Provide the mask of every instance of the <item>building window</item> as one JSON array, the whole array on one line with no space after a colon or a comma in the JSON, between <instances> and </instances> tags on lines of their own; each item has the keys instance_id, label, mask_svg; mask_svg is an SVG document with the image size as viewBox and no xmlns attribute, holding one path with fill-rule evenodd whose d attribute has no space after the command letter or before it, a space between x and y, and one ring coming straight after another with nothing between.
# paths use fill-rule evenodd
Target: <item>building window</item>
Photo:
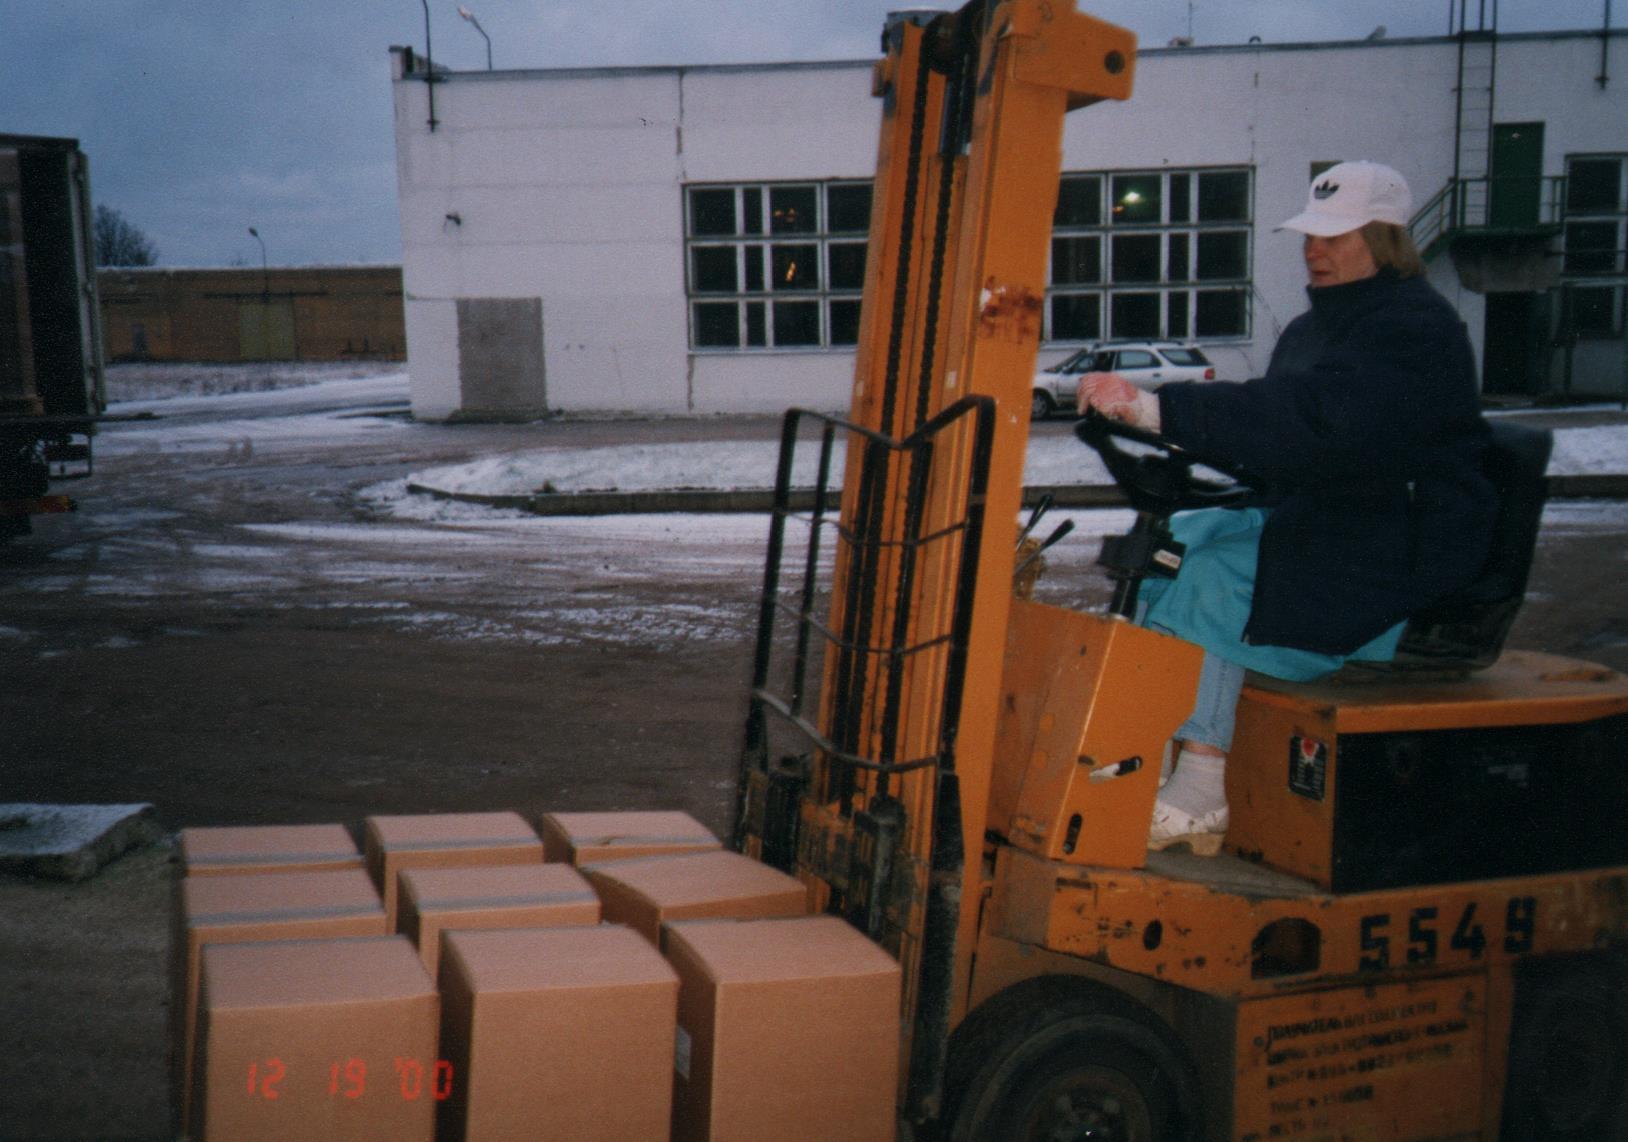
<instances>
[{"instance_id":1,"label":"building window","mask_svg":"<svg viewBox=\"0 0 1628 1142\"><path fill-rule=\"evenodd\" d=\"M872 194L870 181L823 182L692 186L685 188L687 275L691 348L712 350L840 348L857 344Z\"/></svg>"},{"instance_id":2,"label":"building window","mask_svg":"<svg viewBox=\"0 0 1628 1142\"><path fill-rule=\"evenodd\" d=\"M1628 290L1628 155L1578 155L1568 158L1562 271L1569 299L1568 318L1571 332L1582 338L1616 339L1623 335L1625 294Z\"/></svg>"},{"instance_id":3,"label":"building window","mask_svg":"<svg viewBox=\"0 0 1628 1142\"><path fill-rule=\"evenodd\" d=\"M1624 306L1625 286L1574 286L1569 289L1571 328L1581 338L1614 340L1622 336L1624 325Z\"/></svg>"},{"instance_id":4,"label":"building window","mask_svg":"<svg viewBox=\"0 0 1628 1142\"><path fill-rule=\"evenodd\" d=\"M1063 175L1054 220L1045 335L1050 340L1248 337L1252 239L1252 178L1248 168L1206 170L1078 173Z\"/></svg>"}]
</instances>

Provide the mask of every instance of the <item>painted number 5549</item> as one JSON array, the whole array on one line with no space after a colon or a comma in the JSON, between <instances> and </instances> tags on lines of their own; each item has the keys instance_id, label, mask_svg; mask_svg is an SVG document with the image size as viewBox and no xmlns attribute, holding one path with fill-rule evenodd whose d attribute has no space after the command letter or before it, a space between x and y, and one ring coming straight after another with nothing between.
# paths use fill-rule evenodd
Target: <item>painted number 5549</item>
<instances>
[{"instance_id":1,"label":"painted number 5549","mask_svg":"<svg viewBox=\"0 0 1628 1142\"><path fill-rule=\"evenodd\" d=\"M1483 958L1489 942L1475 901L1470 901L1454 919L1443 917L1437 906L1420 906L1399 917L1387 912L1362 916L1359 931L1359 970L1382 971L1395 966L1428 966L1436 963L1444 947L1456 957L1475 961ZM1502 919L1502 949L1507 954L1521 954L1532 950L1535 935L1536 899L1529 895L1509 898Z\"/></svg>"}]
</instances>

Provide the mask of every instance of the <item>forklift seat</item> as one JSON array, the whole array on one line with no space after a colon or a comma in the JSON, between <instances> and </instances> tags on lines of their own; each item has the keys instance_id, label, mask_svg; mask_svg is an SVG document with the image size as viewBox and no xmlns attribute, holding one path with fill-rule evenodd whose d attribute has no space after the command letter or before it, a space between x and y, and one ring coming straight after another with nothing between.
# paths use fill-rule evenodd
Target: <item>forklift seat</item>
<instances>
[{"instance_id":1,"label":"forklift seat","mask_svg":"<svg viewBox=\"0 0 1628 1142\"><path fill-rule=\"evenodd\" d=\"M1369 670L1391 673L1416 671L1465 673L1490 666L1498 657L1524 597L1548 488L1545 474L1553 442L1551 431L1498 420L1493 422L1483 467L1500 494L1500 504L1487 563L1474 581L1416 614L1409 621L1393 661L1361 664L1365 673Z\"/></svg>"}]
</instances>

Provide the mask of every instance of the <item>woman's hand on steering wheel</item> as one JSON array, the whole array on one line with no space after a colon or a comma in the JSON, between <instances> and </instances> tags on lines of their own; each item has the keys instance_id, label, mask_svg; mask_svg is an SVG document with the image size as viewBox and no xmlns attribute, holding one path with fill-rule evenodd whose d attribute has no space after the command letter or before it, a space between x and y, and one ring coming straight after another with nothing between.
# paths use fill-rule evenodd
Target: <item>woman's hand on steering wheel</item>
<instances>
[{"instance_id":1,"label":"woman's hand on steering wheel","mask_svg":"<svg viewBox=\"0 0 1628 1142\"><path fill-rule=\"evenodd\" d=\"M1137 388L1120 374L1111 372L1089 372L1082 375L1077 386L1077 407L1083 415L1088 409L1094 409L1111 418L1147 430L1157 432L1160 426L1159 406L1156 396Z\"/></svg>"},{"instance_id":2,"label":"woman's hand on steering wheel","mask_svg":"<svg viewBox=\"0 0 1628 1142\"><path fill-rule=\"evenodd\" d=\"M1244 506L1265 484L1248 471L1226 461L1193 453L1151 429L1110 417L1089 406L1074 427L1076 436L1098 452L1107 468L1137 510L1162 514L1194 508ZM1230 477L1235 483L1221 482L1193 473L1194 465ZM1118 441L1129 441L1141 447L1134 451L1121 448Z\"/></svg>"}]
</instances>

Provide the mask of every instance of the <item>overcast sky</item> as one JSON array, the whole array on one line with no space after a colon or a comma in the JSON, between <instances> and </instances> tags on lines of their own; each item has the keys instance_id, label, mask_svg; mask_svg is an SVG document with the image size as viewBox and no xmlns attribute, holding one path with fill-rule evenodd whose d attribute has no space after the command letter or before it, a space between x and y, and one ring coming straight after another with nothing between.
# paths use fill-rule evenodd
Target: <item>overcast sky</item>
<instances>
[{"instance_id":1,"label":"overcast sky","mask_svg":"<svg viewBox=\"0 0 1628 1142\"><path fill-rule=\"evenodd\" d=\"M400 256L388 50L392 43L424 48L424 0L0 0L0 132L78 137L89 156L96 201L119 209L155 242L162 265L258 264L261 250L246 230L258 227L272 264L395 262ZM490 36L497 69L874 58L883 17L889 9L937 5L901 0L464 0ZM1147 47L1191 33L1199 44L1244 43L1254 34L1271 43L1363 38L1382 24L1390 37L1445 35L1453 0L1079 0L1079 8L1130 28ZM1502 32L1601 27L1606 0L1502 0L1499 17ZM458 14L456 0L429 0L435 61L458 71L485 67L485 44ZM1628 60L1619 46L1615 63L1628 83ZM1612 26L1626 21L1619 4Z\"/></svg>"}]
</instances>

